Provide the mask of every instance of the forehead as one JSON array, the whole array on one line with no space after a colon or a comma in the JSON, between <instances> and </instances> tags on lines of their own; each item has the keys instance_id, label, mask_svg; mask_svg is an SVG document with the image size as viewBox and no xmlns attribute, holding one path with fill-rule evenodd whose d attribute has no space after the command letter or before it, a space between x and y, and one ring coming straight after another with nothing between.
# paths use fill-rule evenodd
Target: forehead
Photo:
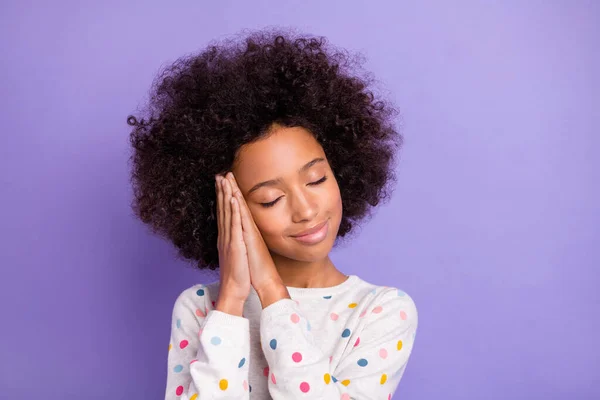
<instances>
[{"instance_id":1,"label":"forehead","mask_svg":"<svg viewBox=\"0 0 600 400\"><path fill-rule=\"evenodd\" d=\"M323 149L311 133L302 127L280 127L266 137L255 142L242 146L238 155L234 169L234 173L240 181L267 179L294 173L305 164L318 156L324 156Z\"/></svg>"}]
</instances>

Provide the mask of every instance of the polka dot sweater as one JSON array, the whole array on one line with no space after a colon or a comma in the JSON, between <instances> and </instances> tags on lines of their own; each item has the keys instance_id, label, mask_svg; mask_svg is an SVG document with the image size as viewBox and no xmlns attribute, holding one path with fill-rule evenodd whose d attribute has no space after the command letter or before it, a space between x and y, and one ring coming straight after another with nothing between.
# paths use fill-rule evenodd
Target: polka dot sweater
<instances>
[{"instance_id":1,"label":"polka dot sweater","mask_svg":"<svg viewBox=\"0 0 600 400\"><path fill-rule=\"evenodd\" d=\"M415 341L418 319L415 303L408 294L396 288L373 285L352 274L347 280L337 286L325 288L288 288L291 299L282 299L263 309L257 294L253 289L245 304L242 318L214 310L220 282L193 285L179 295L174 304L169 348L166 400L249 399L264 399L287 400L295 399L390 400L404 372Z\"/></svg>"}]
</instances>

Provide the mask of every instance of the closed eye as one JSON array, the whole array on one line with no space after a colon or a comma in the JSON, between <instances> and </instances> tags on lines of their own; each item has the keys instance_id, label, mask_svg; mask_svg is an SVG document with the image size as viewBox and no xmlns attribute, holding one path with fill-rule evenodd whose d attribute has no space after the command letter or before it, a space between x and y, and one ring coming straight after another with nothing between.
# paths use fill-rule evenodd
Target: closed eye
<instances>
[{"instance_id":1,"label":"closed eye","mask_svg":"<svg viewBox=\"0 0 600 400\"><path fill-rule=\"evenodd\" d=\"M318 185L326 181L327 180L327 176L322 177L324 178L318 179L320 180L307 184L310 185Z\"/></svg>"},{"instance_id":2,"label":"closed eye","mask_svg":"<svg viewBox=\"0 0 600 400\"><path fill-rule=\"evenodd\" d=\"M267 203L260 203L262 207L267 208L274 206L280 199L282 197L280 197L275 200L271 202ZM319 181L312 182L307 185L312 186L313 186L321 184L327 180L327 176L324 176L324 177L318 180Z\"/></svg>"},{"instance_id":3,"label":"closed eye","mask_svg":"<svg viewBox=\"0 0 600 400\"><path fill-rule=\"evenodd\" d=\"M278 202L280 198L277 198L277 199L271 202L267 203L260 203L262 207L268 208L273 206Z\"/></svg>"}]
</instances>

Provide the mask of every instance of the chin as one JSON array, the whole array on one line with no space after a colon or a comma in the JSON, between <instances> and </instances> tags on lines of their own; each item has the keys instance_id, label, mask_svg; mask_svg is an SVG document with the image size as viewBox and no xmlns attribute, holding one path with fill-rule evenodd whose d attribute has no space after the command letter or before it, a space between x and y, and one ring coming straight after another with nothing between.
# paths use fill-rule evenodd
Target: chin
<instances>
[{"instance_id":1,"label":"chin","mask_svg":"<svg viewBox=\"0 0 600 400\"><path fill-rule=\"evenodd\" d=\"M318 249L313 249L307 250L303 248L298 249L294 254L292 258L298 261L307 262L317 262L327 258L333 246L325 246L325 245Z\"/></svg>"},{"instance_id":2,"label":"chin","mask_svg":"<svg viewBox=\"0 0 600 400\"><path fill-rule=\"evenodd\" d=\"M296 261L309 263L310 262L317 262L327 258L331 250L332 246L322 247L324 248L307 250L302 248L298 249L287 249L287 251L277 252L279 251L273 251L273 253L285 258Z\"/></svg>"}]
</instances>

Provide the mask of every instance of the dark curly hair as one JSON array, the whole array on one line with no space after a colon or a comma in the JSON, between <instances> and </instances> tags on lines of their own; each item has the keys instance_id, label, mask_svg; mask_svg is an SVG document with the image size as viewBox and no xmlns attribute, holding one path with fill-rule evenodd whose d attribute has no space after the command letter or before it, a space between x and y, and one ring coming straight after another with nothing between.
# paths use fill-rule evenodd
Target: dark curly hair
<instances>
[{"instance_id":1,"label":"dark curly hair","mask_svg":"<svg viewBox=\"0 0 600 400\"><path fill-rule=\"evenodd\" d=\"M389 198L391 182L395 181L394 167L395 153L404 140L391 121L397 112L390 102L376 98L369 86L374 80L366 74L351 73L351 67L360 65L359 58L351 57L347 51L333 49L325 38L298 34L278 28L250 32L240 40L234 38L212 43L198 54L181 57L160 72L153 82L148 103L142 117L128 116L127 123L133 127L130 136L132 169L131 174L134 196L132 207L137 217L150 226L153 232L167 238L176 246L182 259L193 260L197 268L214 270L218 267L215 175L229 170L240 147L265 136L274 123L287 127L300 126L311 132L322 146L339 185L343 206L343 213L337 239L348 234L359 221L370 215L370 208Z\"/></svg>"}]
</instances>

